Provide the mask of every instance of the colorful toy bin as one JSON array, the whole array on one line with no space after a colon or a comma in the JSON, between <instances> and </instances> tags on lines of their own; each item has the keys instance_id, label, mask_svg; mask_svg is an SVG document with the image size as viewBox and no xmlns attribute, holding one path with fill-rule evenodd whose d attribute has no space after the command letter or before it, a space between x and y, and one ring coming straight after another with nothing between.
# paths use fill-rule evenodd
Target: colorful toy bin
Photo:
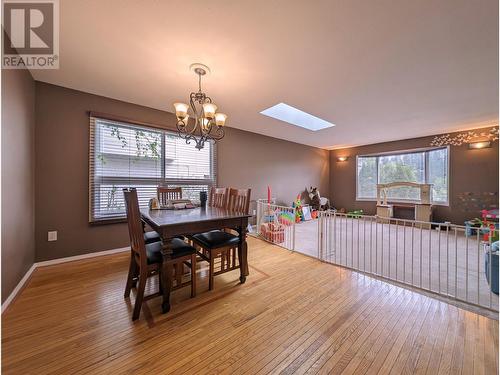
<instances>
[{"instance_id":1,"label":"colorful toy bin","mask_svg":"<svg viewBox=\"0 0 500 375\"><path fill-rule=\"evenodd\" d=\"M263 237L267 240L273 243L279 244L285 242L285 225L279 223L271 222L261 224L260 231Z\"/></svg>"}]
</instances>

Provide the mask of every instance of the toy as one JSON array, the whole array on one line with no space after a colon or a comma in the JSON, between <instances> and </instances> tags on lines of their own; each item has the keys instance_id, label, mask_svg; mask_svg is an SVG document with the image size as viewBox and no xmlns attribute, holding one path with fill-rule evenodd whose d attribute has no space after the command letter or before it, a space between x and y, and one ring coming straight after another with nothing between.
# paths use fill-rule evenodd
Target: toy
<instances>
[{"instance_id":1,"label":"toy","mask_svg":"<svg viewBox=\"0 0 500 375\"><path fill-rule=\"evenodd\" d=\"M363 213L363 210L353 210L348 212L347 215L348 218L353 218L357 219L362 217Z\"/></svg>"},{"instance_id":2,"label":"toy","mask_svg":"<svg viewBox=\"0 0 500 375\"><path fill-rule=\"evenodd\" d=\"M300 198L300 194L299 194L294 202L292 206L296 209L295 222L298 223L301 221L305 221L304 220L302 212L302 202Z\"/></svg>"},{"instance_id":3,"label":"toy","mask_svg":"<svg viewBox=\"0 0 500 375\"><path fill-rule=\"evenodd\" d=\"M277 213L278 221L280 223L286 226L288 226L292 225L295 220L293 213L288 211L281 211Z\"/></svg>"},{"instance_id":4,"label":"toy","mask_svg":"<svg viewBox=\"0 0 500 375\"><path fill-rule=\"evenodd\" d=\"M330 209L329 199L325 198L326 197L321 197L317 187L312 188L312 185L308 191L308 192L311 203L312 209L317 211L322 210L326 210Z\"/></svg>"},{"instance_id":5,"label":"toy","mask_svg":"<svg viewBox=\"0 0 500 375\"><path fill-rule=\"evenodd\" d=\"M482 236L482 240L486 242L490 242L490 236L492 242L498 241L499 237L499 223L487 219L488 216L493 216L489 213L485 213L483 209L482 214L482 219L478 218L471 220L465 222L466 230L466 236L472 236L476 235L478 231Z\"/></svg>"},{"instance_id":6,"label":"toy","mask_svg":"<svg viewBox=\"0 0 500 375\"><path fill-rule=\"evenodd\" d=\"M466 236L472 236L476 235L477 230L481 229L482 223L481 219L477 218L474 219L470 220L469 220L465 222L466 232Z\"/></svg>"},{"instance_id":7,"label":"toy","mask_svg":"<svg viewBox=\"0 0 500 375\"><path fill-rule=\"evenodd\" d=\"M483 220L490 219L498 219L499 212L498 209L495 209L491 210L482 210L481 213Z\"/></svg>"}]
</instances>

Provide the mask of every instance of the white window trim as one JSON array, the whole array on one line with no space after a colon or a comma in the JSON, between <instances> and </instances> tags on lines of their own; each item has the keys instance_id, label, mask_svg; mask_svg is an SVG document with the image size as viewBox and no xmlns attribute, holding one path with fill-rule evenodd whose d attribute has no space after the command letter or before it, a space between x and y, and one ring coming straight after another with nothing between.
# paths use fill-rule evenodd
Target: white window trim
<instances>
[{"instance_id":1,"label":"white window trim","mask_svg":"<svg viewBox=\"0 0 500 375\"><path fill-rule=\"evenodd\" d=\"M444 147L431 147L401 150L370 154L356 155L355 175L356 181L356 201L373 202L377 201L376 197L374 198L359 197L358 188L358 159L364 157L371 157L388 156L405 154L425 152L425 180L428 181L428 151L431 151L441 149L447 149L447 202L437 201L431 201L432 204L438 206L449 206L450 196L450 160L451 162L450 146L446 146ZM388 203L418 203L418 201L409 199L388 199ZM378 171L378 159L376 164L377 176L377 181L379 176Z\"/></svg>"}]
</instances>

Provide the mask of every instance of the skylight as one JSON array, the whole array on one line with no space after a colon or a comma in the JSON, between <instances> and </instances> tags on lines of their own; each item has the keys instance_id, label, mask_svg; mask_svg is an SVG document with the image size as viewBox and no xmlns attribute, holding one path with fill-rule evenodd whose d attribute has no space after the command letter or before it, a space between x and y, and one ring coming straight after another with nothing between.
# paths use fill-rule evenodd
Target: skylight
<instances>
[{"instance_id":1,"label":"skylight","mask_svg":"<svg viewBox=\"0 0 500 375\"><path fill-rule=\"evenodd\" d=\"M326 121L310 114L284 103L279 103L260 112L262 114L309 130L316 131L335 126L336 125Z\"/></svg>"}]
</instances>

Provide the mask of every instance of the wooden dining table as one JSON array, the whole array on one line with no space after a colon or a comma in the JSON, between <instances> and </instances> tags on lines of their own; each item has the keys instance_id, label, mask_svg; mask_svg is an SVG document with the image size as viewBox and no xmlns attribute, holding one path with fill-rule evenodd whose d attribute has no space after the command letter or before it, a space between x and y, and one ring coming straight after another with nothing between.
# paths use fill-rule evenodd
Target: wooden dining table
<instances>
[{"instance_id":1,"label":"wooden dining table","mask_svg":"<svg viewBox=\"0 0 500 375\"><path fill-rule=\"evenodd\" d=\"M162 240L163 268L164 281L162 308L163 313L170 311L170 294L172 289L173 277L173 264L168 261L172 258L171 239L177 236L186 236L218 229L220 230L228 228L236 231L239 236L238 255L240 270L240 282L244 283L249 273L247 255L247 245L246 238L249 215L231 211L222 208L210 207L175 210L160 209L160 210L141 209L141 217L143 221L159 234Z\"/></svg>"}]
</instances>

